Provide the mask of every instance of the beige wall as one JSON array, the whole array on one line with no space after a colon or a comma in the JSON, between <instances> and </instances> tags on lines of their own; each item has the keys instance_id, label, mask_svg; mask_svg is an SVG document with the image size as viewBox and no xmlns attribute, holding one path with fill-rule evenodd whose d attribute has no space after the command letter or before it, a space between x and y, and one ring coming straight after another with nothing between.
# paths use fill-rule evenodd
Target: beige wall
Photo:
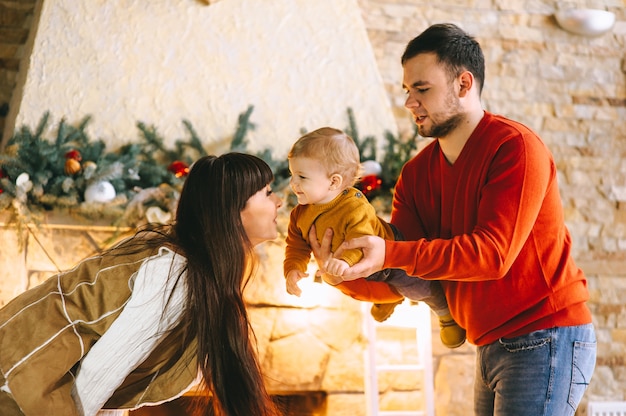
<instances>
[{"instance_id":1,"label":"beige wall","mask_svg":"<svg viewBox=\"0 0 626 416\"><path fill-rule=\"evenodd\" d=\"M211 152L221 152L228 148L239 115L251 105L255 106L251 121L257 126L248 136L251 151L274 147L277 157L284 156L290 145L300 134L302 128L309 130L326 125L344 128L348 126L347 108L352 106L361 134L381 136L386 129L395 133L396 127L356 0L269 0L261 1L229 0L207 5L200 1L184 0L151 1L149 7L140 0L91 1L56 0L44 2L21 95L14 98L11 110L15 112L15 125L35 126L45 110L52 112L52 128L62 117L71 122L90 114L94 117L87 130L93 137L102 138L114 148L137 137L136 121L154 125L168 143L187 136L182 123L183 118L190 121Z\"/></svg>"}]
</instances>

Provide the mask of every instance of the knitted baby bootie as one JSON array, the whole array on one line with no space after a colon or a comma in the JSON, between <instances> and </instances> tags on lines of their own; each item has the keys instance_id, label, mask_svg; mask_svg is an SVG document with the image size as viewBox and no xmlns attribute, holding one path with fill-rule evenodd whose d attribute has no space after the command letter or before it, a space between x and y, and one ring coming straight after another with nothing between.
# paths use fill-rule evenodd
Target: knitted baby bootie
<instances>
[{"instance_id":1,"label":"knitted baby bootie","mask_svg":"<svg viewBox=\"0 0 626 416\"><path fill-rule=\"evenodd\" d=\"M466 337L466 333L465 329L461 328L454 320L450 314L448 314L443 316L439 316L440 332L440 338L442 342L446 347L451 348L455 348L459 347L465 343Z\"/></svg>"},{"instance_id":2,"label":"knitted baby bootie","mask_svg":"<svg viewBox=\"0 0 626 416\"><path fill-rule=\"evenodd\" d=\"M396 306L402 303L403 299L399 300L399 301L392 303L377 304L377 303L373 304L370 311L373 318L378 322L383 322L391 316Z\"/></svg>"}]
</instances>

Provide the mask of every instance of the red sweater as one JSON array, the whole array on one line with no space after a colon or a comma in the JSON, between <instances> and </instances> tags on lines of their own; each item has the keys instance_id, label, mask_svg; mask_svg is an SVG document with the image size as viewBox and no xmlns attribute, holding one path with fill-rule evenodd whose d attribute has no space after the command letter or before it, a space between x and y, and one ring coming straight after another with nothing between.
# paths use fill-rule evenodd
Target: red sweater
<instances>
[{"instance_id":1,"label":"red sweater","mask_svg":"<svg viewBox=\"0 0 626 416\"><path fill-rule=\"evenodd\" d=\"M588 293L585 276L571 257L571 239L565 224L558 187L556 166L549 150L531 130L521 124L486 112L454 164L450 166L441 151L438 141L434 141L405 165L396 186L391 219L408 241L386 243L386 257L384 267L402 268L411 275L442 281L453 317L467 332L468 341L476 345L485 345L503 337L514 337L536 330L559 326L579 325L591 322L591 314L585 303Z\"/></svg>"}]
</instances>

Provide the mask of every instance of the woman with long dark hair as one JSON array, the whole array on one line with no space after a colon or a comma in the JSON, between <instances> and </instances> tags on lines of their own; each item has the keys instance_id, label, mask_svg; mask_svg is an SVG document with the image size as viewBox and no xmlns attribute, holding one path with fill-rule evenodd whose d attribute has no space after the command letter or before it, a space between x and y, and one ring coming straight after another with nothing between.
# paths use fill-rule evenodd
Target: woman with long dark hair
<instances>
[{"instance_id":1,"label":"woman with long dark hair","mask_svg":"<svg viewBox=\"0 0 626 416\"><path fill-rule=\"evenodd\" d=\"M102 409L130 409L171 401L199 383L206 392L204 406L196 406L197 413L234 416L273 416L279 414L265 389L242 292L254 268L253 246L277 237L276 222L277 210L283 204L270 188L273 175L268 165L257 157L239 153L229 153L219 157L207 155L193 164L180 195L175 221L172 225L143 230L104 253L84 260L71 270L52 277L40 285L20 295L0 310L0 415L94 415Z\"/></svg>"}]
</instances>

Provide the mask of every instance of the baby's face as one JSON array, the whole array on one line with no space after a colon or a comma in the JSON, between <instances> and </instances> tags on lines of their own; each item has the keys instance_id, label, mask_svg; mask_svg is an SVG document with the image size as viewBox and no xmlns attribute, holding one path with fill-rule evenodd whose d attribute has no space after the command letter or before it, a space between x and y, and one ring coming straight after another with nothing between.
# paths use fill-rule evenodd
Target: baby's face
<instances>
[{"instance_id":1,"label":"baby's face","mask_svg":"<svg viewBox=\"0 0 626 416\"><path fill-rule=\"evenodd\" d=\"M336 195L331 189L331 179L320 162L314 159L305 157L294 157L289 159L289 167L291 175L290 186L297 197L299 205L327 203L331 201Z\"/></svg>"}]
</instances>

